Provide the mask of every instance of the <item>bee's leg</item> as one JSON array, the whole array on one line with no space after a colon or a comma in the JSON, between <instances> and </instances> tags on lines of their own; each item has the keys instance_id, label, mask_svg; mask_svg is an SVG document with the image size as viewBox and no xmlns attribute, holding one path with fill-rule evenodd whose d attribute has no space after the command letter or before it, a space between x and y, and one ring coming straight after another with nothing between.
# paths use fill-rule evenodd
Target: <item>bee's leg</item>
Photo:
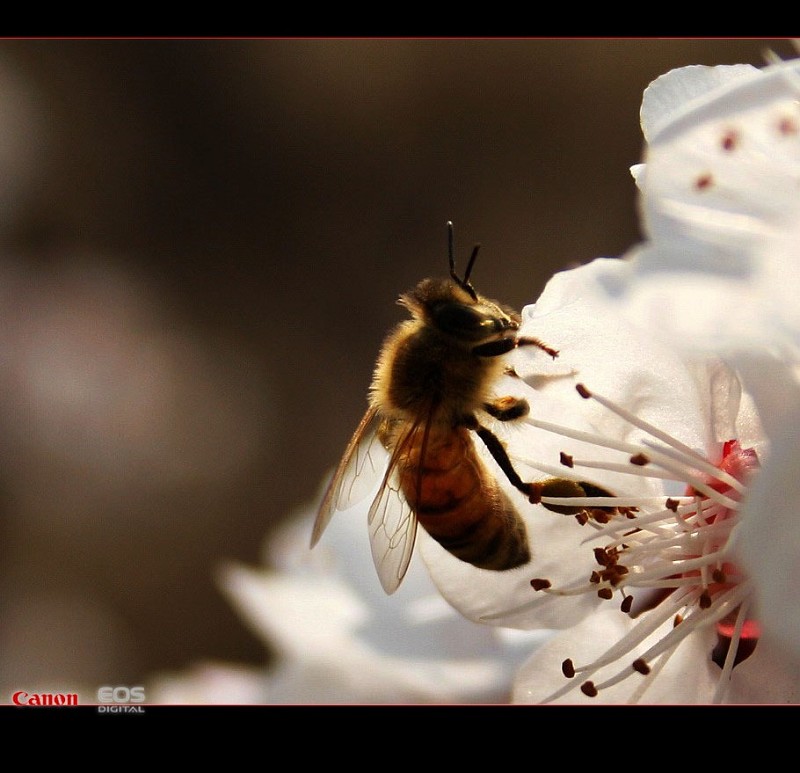
<instances>
[{"instance_id":1,"label":"bee's leg","mask_svg":"<svg viewBox=\"0 0 800 773\"><path fill-rule=\"evenodd\" d=\"M484 403L483 407L486 412L497 420L505 422L510 421L526 416L529 412L529 403L523 398L519 398L508 396L499 398L491 402Z\"/></svg>"},{"instance_id":2,"label":"bee's leg","mask_svg":"<svg viewBox=\"0 0 800 773\"><path fill-rule=\"evenodd\" d=\"M464 417L464 426L473 431L480 437L493 457L512 485L530 499L536 495L534 484L523 482L514 468L503 444L491 431L480 424L475 416Z\"/></svg>"},{"instance_id":3,"label":"bee's leg","mask_svg":"<svg viewBox=\"0 0 800 773\"><path fill-rule=\"evenodd\" d=\"M525 483L519 476L513 466L504 445L490 430L482 426L473 414L463 418L463 425L477 434L482 440L493 457L512 485L527 497L532 504L540 504L542 495L565 497L614 497L613 493L592 483L561 478L552 478L542 482ZM585 523L590 518L599 523L606 523L612 514L623 513L629 518L633 518L634 508L596 507L591 509L544 504L546 508L554 512L576 515L581 523ZM571 467L571 456L561 460L567 467ZM516 398L500 398L511 400Z\"/></svg>"},{"instance_id":4,"label":"bee's leg","mask_svg":"<svg viewBox=\"0 0 800 773\"><path fill-rule=\"evenodd\" d=\"M487 357L493 357L500 356L507 353L515 348L522 346L536 346L554 358L558 356L559 352L538 339L531 337L522 337L518 338L504 338L484 343L472 348L472 353L478 356Z\"/></svg>"},{"instance_id":5,"label":"bee's leg","mask_svg":"<svg viewBox=\"0 0 800 773\"><path fill-rule=\"evenodd\" d=\"M527 346L535 346L541 349L555 359L558 355L559 351L552 348L536 338L530 337L521 337L516 339L516 347Z\"/></svg>"}]
</instances>

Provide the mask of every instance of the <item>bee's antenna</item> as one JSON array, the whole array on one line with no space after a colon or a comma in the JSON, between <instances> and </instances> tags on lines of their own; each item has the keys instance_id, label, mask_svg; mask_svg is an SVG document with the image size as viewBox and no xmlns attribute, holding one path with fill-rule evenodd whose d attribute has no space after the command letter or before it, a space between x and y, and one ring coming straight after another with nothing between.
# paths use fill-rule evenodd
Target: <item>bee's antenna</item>
<instances>
[{"instance_id":1,"label":"bee's antenna","mask_svg":"<svg viewBox=\"0 0 800 773\"><path fill-rule=\"evenodd\" d=\"M481 245L477 243L474 247L466 269L464 276L464 282L469 285L469 277L478 252Z\"/></svg>"},{"instance_id":2,"label":"bee's antenna","mask_svg":"<svg viewBox=\"0 0 800 773\"><path fill-rule=\"evenodd\" d=\"M454 230L452 221L447 221L448 235L448 248L450 277L471 296L473 300L477 300L477 295L473 287L469 282L469 278L481 244L476 244L473 250L466 269L463 279L457 276L455 269Z\"/></svg>"},{"instance_id":3,"label":"bee's antenna","mask_svg":"<svg viewBox=\"0 0 800 773\"><path fill-rule=\"evenodd\" d=\"M454 229L452 221L447 221L448 235L448 248L449 262L450 276L458 282L459 280L455 272L454 238Z\"/></svg>"}]
</instances>

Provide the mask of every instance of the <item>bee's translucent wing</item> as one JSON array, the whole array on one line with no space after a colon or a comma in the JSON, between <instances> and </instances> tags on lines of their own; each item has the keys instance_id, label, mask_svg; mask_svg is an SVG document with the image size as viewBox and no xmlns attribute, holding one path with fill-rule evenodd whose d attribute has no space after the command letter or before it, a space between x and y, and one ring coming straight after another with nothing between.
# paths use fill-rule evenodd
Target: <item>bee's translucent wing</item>
<instances>
[{"instance_id":1,"label":"bee's translucent wing","mask_svg":"<svg viewBox=\"0 0 800 773\"><path fill-rule=\"evenodd\" d=\"M380 490L370 508L368 516L369 535L373 559L382 587L388 595L394 593L402 582L408 568L414 548L417 526L417 519L400 486L397 468L397 462L403 452L411 442L416 432L420 430L420 424L412 425L395 447Z\"/></svg>"},{"instance_id":2,"label":"bee's translucent wing","mask_svg":"<svg viewBox=\"0 0 800 773\"><path fill-rule=\"evenodd\" d=\"M336 511L346 509L364 499L375 487L384 475L390 459L389 453L380 442L377 431L381 419L376 408L370 406L354 433L336 470L326 490L315 521L311 538L311 548L315 546Z\"/></svg>"},{"instance_id":3,"label":"bee's translucent wing","mask_svg":"<svg viewBox=\"0 0 800 773\"><path fill-rule=\"evenodd\" d=\"M400 486L397 463L416 440L418 432L423 432L427 424L427 419L410 425L393 446L391 453L384 448L378 432L382 419L378 411L371 407L366 413L355 432L325 493L312 531L311 546L316 544L334 513L354 505L380 486L368 513L368 529L373 560L383 589L388 595L397 590L407 571L414 548L417 526L417 519Z\"/></svg>"}]
</instances>

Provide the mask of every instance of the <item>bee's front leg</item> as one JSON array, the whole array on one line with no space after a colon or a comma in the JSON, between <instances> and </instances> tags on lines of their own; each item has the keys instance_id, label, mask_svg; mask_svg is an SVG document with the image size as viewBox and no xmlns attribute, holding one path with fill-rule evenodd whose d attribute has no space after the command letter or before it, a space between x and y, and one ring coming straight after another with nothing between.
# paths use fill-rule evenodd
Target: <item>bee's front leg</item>
<instances>
[{"instance_id":1,"label":"bee's front leg","mask_svg":"<svg viewBox=\"0 0 800 773\"><path fill-rule=\"evenodd\" d=\"M559 351L549 346L538 339L533 337L521 337L516 339L516 347L527 346L535 346L548 354L554 359L559 355Z\"/></svg>"}]
</instances>

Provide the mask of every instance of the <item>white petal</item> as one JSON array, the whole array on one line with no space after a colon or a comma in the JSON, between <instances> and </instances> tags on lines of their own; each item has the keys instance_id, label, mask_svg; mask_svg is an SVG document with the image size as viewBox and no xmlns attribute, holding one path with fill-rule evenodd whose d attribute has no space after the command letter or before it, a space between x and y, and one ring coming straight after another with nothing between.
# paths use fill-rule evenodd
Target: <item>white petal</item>
<instances>
[{"instance_id":1,"label":"white petal","mask_svg":"<svg viewBox=\"0 0 800 773\"><path fill-rule=\"evenodd\" d=\"M697 356L716 354L729 360L750 350L782 352L796 348L794 337L797 331L788 334L782 308L773 300L784 292L769 285L748 253L741 256L748 266L741 273L735 268L736 256L732 254L729 261L723 260L718 270L710 267L711 253L692 244L671 243L667 245L652 244L632 252L624 262L627 272L598 275L597 289L606 294L607 301L629 321L637 325L643 334L658 339L660 343ZM785 285L791 288L795 283L794 274L787 274ZM700 257L705 261L705 270L701 270ZM690 262L697 255L699 262Z\"/></svg>"},{"instance_id":2,"label":"white petal","mask_svg":"<svg viewBox=\"0 0 800 773\"><path fill-rule=\"evenodd\" d=\"M724 84L758 74L758 69L749 65L739 65L711 67L698 65L694 65L672 70L656 79L645 89L640 114L642 129L646 140L656 134L660 126L664 125L693 100L705 95Z\"/></svg>"},{"instance_id":3,"label":"white petal","mask_svg":"<svg viewBox=\"0 0 800 773\"><path fill-rule=\"evenodd\" d=\"M697 384L697 371L687 358L658 336L621 313L615 304L597 295L598 284L609 287L630 277L629 263L615 259L598 259L577 269L556 274L547 285L539 301L523 310L522 334L539 337L561 351L556 364L573 377L551 378L541 359L526 363L514 363L518 372L530 381L543 374L534 384L545 394L556 394L568 400L567 393L579 382L635 412L638 416L670 432L691 447L705 450L714 439L709 436L708 395ZM642 434L591 402L572 400L571 404L599 431L617 439L634 439Z\"/></svg>"}]
</instances>

